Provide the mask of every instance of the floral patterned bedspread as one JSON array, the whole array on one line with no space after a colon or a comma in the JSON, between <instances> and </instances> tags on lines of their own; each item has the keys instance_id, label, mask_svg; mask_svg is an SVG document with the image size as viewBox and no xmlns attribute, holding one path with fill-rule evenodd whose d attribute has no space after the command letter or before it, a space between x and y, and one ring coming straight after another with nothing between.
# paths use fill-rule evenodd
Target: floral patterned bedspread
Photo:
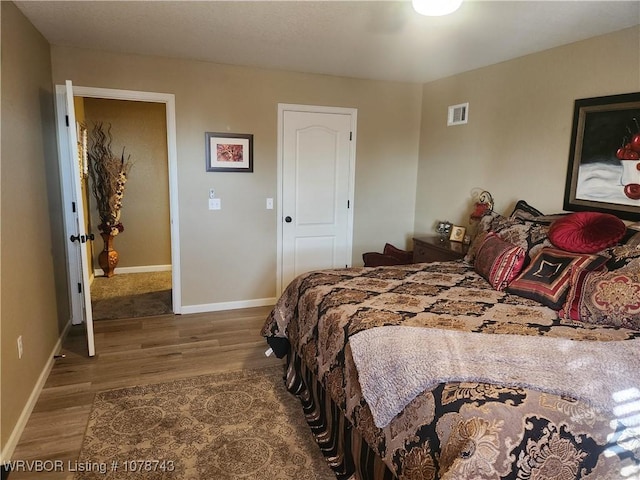
<instances>
[{"instance_id":1,"label":"floral patterned bedspread","mask_svg":"<svg viewBox=\"0 0 640 480\"><path fill-rule=\"evenodd\" d=\"M460 261L373 268L358 268L317 271L302 275L291 283L278 301L262 330L263 336L286 338L309 369L314 372L334 401L371 447L400 479L452 479L459 480L512 479L516 480L571 479L615 480L640 477L640 387L619 394L620 408L616 418L578 400L523 388L473 382L443 383L419 395L382 430L375 426L368 406L362 395L349 345L349 336L365 329L389 325L423 326L474 332L562 337L577 340L618 341L640 337L640 332L620 328L573 323L558 319L556 312L533 301L495 290L467 264Z\"/></svg>"}]
</instances>

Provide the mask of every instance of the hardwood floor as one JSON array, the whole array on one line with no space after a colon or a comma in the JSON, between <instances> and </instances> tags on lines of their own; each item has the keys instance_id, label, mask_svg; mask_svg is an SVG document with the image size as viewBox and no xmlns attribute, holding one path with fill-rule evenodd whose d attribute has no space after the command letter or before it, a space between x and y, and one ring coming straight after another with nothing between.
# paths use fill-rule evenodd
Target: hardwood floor
<instances>
[{"instance_id":1,"label":"hardwood floor","mask_svg":"<svg viewBox=\"0 0 640 480\"><path fill-rule=\"evenodd\" d=\"M283 360L263 355L268 345L258 333L272 307L260 307L247 309L202 314L174 315L116 320L106 320L94 323L97 355L90 359L86 354L86 343L82 327L73 327L64 343L62 353L66 356L57 360L41 394L13 456L13 460L60 460L64 466L64 472L27 472L15 471L10 474L10 480L27 479L69 479L74 476L67 471L67 461L74 462L78 457L95 393L104 390L137 385L157 383L204 374L281 364Z\"/></svg>"}]
</instances>

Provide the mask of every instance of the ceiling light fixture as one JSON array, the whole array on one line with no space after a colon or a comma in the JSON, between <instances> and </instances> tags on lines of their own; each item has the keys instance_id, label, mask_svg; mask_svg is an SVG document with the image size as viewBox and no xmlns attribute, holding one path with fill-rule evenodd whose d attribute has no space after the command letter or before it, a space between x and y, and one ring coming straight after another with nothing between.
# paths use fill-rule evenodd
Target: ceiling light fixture
<instances>
[{"instance_id":1,"label":"ceiling light fixture","mask_svg":"<svg viewBox=\"0 0 640 480\"><path fill-rule=\"evenodd\" d=\"M412 0L412 4L415 11L420 14L428 16L441 16L450 14L457 10L461 5L463 0Z\"/></svg>"}]
</instances>

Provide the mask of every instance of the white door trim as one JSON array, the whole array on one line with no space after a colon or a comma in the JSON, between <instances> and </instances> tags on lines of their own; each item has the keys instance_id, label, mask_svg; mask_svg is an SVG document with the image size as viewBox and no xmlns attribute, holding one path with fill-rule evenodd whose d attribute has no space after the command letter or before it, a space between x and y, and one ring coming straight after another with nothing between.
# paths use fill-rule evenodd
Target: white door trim
<instances>
[{"instance_id":1,"label":"white door trim","mask_svg":"<svg viewBox=\"0 0 640 480\"><path fill-rule=\"evenodd\" d=\"M172 273L172 297L173 313L182 314L181 294L180 255L178 205L177 154L175 94L99 88L78 86L73 85L74 96L119 100L137 101L155 103L164 103L166 112L167 147L168 161L170 226Z\"/></svg>"},{"instance_id":2,"label":"white door trim","mask_svg":"<svg viewBox=\"0 0 640 480\"><path fill-rule=\"evenodd\" d=\"M351 266L352 262L353 238L353 224L355 177L356 143L357 109L353 108L294 104L278 103L277 132L277 247L276 296L279 296L287 285L283 285L283 269L282 265L283 257L283 207L282 203L283 193L283 171L284 111L319 113L327 113L349 115L351 120L352 141L350 143L349 174L349 187L348 197L350 204L347 214L347 249L348 265Z\"/></svg>"}]
</instances>

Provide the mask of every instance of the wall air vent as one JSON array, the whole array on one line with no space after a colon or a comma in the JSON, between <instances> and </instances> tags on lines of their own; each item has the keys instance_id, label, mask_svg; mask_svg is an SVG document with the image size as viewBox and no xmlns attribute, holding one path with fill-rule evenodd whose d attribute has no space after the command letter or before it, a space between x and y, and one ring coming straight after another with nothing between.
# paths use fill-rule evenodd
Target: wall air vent
<instances>
[{"instance_id":1,"label":"wall air vent","mask_svg":"<svg viewBox=\"0 0 640 480\"><path fill-rule=\"evenodd\" d=\"M468 113L469 103L467 103L450 106L448 108L448 119L447 124L448 126L464 124L468 123Z\"/></svg>"}]
</instances>

